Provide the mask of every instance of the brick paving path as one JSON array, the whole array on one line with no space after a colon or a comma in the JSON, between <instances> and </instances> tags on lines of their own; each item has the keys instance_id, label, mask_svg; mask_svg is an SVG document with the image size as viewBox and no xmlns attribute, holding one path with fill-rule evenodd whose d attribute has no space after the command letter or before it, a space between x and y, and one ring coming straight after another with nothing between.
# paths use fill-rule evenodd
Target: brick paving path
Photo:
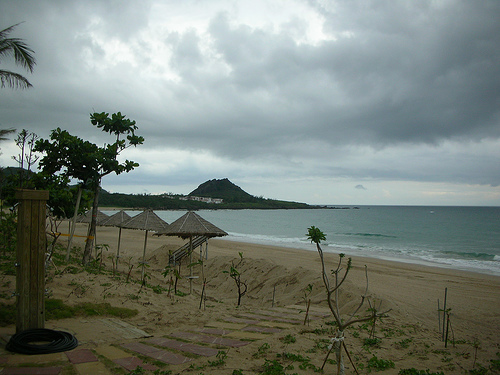
<instances>
[{"instance_id":1,"label":"brick paving path","mask_svg":"<svg viewBox=\"0 0 500 375\"><path fill-rule=\"evenodd\" d=\"M302 323L305 313L299 305L291 308L279 308L273 311L267 310L258 310L251 312L239 312L232 316L216 322L211 326L201 327L194 332L188 331L181 331L173 332L165 337L156 337L144 338L122 343L118 347L110 345L100 345L93 349L77 348L69 352L43 355L0 354L0 375L13 375L17 374L32 375L58 375L63 371L68 372L72 366L78 374L113 374L119 366L128 371L133 371L139 366L147 371L153 371L159 368L136 356L140 355L171 365L179 365L188 363L198 358L216 356L220 346L235 348L247 345L253 340L258 340L277 333L281 332L283 327L292 327ZM324 312L310 310L309 314L310 320L322 318L328 315ZM179 353L187 353L186 357ZM103 362L102 357L108 360Z\"/></svg>"}]
</instances>

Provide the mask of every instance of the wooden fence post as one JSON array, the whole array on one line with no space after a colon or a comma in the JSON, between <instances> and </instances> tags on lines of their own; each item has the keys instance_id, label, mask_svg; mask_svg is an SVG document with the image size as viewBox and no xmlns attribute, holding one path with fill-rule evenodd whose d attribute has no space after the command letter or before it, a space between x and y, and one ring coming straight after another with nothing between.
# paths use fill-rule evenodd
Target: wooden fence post
<instances>
[{"instance_id":1,"label":"wooden fence post","mask_svg":"<svg viewBox=\"0 0 500 375\"><path fill-rule=\"evenodd\" d=\"M44 190L23 190L15 191L15 197L19 200L17 230L17 271L16 278L17 308L16 331L18 333L28 329L44 328L45 316L44 302L45 282L45 270L44 266L46 246L46 202L49 197L49 192Z\"/></svg>"}]
</instances>

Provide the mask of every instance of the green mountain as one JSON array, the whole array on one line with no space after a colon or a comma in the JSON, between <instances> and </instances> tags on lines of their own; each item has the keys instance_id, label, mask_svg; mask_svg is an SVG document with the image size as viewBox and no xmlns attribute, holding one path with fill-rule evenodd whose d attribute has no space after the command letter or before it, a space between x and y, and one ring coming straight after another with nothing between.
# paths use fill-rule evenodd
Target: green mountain
<instances>
[{"instance_id":1,"label":"green mountain","mask_svg":"<svg viewBox=\"0 0 500 375\"><path fill-rule=\"evenodd\" d=\"M188 199L187 196L177 195L164 195L132 194L110 193L103 190L100 195L99 203L101 207L145 208L171 210L224 209L289 209L320 208L317 206L313 206L303 203L275 200L252 196L226 178L218 180L216 179L204 182L187 195L190 196L216 198L224 199L222 203L209 203Z\"/></svg>"},{"instance_id":2,"label":"green mountain","mask_svg":"<svg viewBox=\"0 0 500 375\"><path fill-rule=\"evenodd\" d=\"M225 178L226 179L215 179L207 181L201 184L194 190L188 196L194 196L216 198L220 198L224 200L224 202L255 202L257 198L254 197L246 192L238 186L232 183L229 179Z\"/></svg>"}]
</instances>

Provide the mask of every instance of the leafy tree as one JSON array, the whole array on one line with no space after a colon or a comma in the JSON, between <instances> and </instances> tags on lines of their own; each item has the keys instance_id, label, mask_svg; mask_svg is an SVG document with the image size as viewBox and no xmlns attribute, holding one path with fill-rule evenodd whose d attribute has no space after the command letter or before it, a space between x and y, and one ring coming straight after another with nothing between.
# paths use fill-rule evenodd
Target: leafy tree
<instances>
[{"instance_id":1,"label":"leafy tree","mask_svg":"<svg viewBox=\"0 0 500 375\"><path fill-rule=\"evenodd\" d=\"M8 38L8 35L20 24L16 24L0 31L0 61L5 57L14 57L15 63L32 73L36 64L36 61L33 55L34 51L21 39L17 38ZM1 87L9 86L11 88L19 88L23 89L32 87L32 84L23 76L14 72L0 69L0 77Z\"/></svg>"},{"instance_id":2,"label":"leafy tree","mask_svg":"<svg viewBox=\"0 0 500 375\"><path fill-rule=\"evenodd\" d=\"M84 265L89 263L96 229L96 222L101 179L105 176L113 172L117 174L130 171L138 167L138 163L129 160L119 163L118 157L122 151L131 146L136 146L144 143L144 138L135 134L137 129L136 122L125 118L120 112L113 114L110 118L108 113L94 113L90 115L91 124L116 137L115 142L101 147L70 134L66 131L58 128L51 133L50 140L39 140L36 144L36 151L44 152L45 156L40 160L40 166L46 174L62 173L66 177L78 179L81 183L81 188L85 187L93 191L94 195L92 208L93 212L88 234L89 238L86 244L82 261Z\"/></svg>"}]
</instances>

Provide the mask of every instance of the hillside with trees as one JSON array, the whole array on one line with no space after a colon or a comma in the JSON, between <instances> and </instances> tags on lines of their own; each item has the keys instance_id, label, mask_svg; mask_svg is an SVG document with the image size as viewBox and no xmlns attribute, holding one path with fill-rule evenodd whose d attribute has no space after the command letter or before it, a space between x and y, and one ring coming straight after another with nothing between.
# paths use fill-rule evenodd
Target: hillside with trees
<instances>
[{"instance_id":1,"label":"hillside with trees","mask_svg":"<svg viewBox=\"0 0 500 375\"><path fill-rule=\"evenodd\" d=\"M99 203L100 207L136 208L137 209L146 208L170 210L227 209L293 209L316 208L318 206L313 206L303 203L269 199L253 196L246 192L238 186L232 183L228 178L210 180L203 183L187 195L161 194L162 195L136 194L110 193L105 191L101 191ZM204 198L222 199L222 203L209 203L198 200L193 197Z\"/></svg>"}]
</instances>

